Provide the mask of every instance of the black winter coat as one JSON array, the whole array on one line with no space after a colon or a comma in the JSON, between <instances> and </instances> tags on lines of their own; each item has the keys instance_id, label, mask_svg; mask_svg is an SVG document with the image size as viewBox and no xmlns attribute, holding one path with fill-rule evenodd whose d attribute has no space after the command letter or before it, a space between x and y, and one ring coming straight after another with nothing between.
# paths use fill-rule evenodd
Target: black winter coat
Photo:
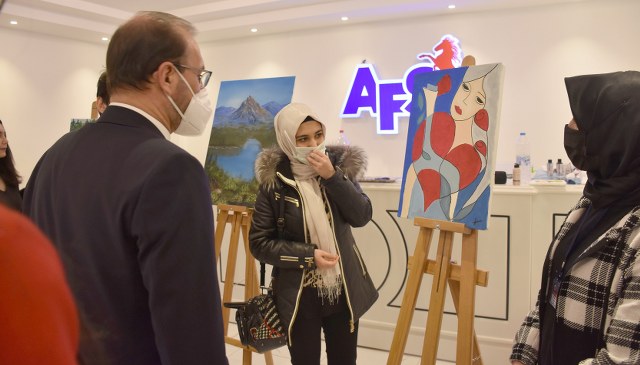
<instances>
[{"instance_id":1,"label":"black winter coat","mask_svg":"<svg viewBox=\"0 0 640 365\"><path fill-rule=\"evenodd\" d=\"M260 184L260 188L256 201L250 233L250 251L256 259L274 266L272 273L272 284L280 317L289 334L299 309L299 300L302 290L303 269L315 269L314 250L318 247L311 242L307 242L301 196L296 187L289 160L280 148L273 148L261 152L256 161L256 176ZM351 318L351 327L371 307L378 297L378 293L372 281L352 235L351 227L362 227L370 221L372 216L372 208L370 200L362 191L356 179L364 174L366 166L366 157L363 150L357 147L327 146L327 152L336 169L336 174L327 180L321 179L320 185L327 195L332 216L333 228L337 240L346 298ZM284 228L280 238L277 224L278 218L284 218ZM289 336L290 345L292 340Z\"/></svg>"}]
</instances>

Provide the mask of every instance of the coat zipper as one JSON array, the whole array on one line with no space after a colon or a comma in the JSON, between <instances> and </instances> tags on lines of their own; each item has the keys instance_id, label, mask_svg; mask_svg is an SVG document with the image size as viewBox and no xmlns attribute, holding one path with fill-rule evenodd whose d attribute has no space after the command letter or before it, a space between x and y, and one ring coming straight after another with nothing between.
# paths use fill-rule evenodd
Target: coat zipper
<instances>
[{"instance_id":1,"label":"coat zipper","mask_svg":"<svg viewBox=\"0 0 640 365\"><path fill-rule=\"evenodd\" d=\"M335 228L334 226L335 222L331 206L329 202L324 189L322 191L323 197L327 203L328 208L331 219L332 232L337 251L338 251L340 268L342 273L344 288L345 286L345 296L347 300L347 306L348 306L351 318L349 322L350 328L350 333L354 333L355 330L354 315L350 299L344 267L342 260L342 257L337 239L335 235Z\"/></svg>"},{"instance_id":2,"label":"coat zipper","mask_svg":"<svg viewBox=\"0 0 640 365\"><path fill-rule=\"evenodd\" d=\"M287 330L287 340L290 347L292 347L292 339L291 332L298 310L303 287L304 279L304 268L302 273L299 287L297 295L293 314ZM306 219L304 213L304 201L300 198L300 204L302 207L303 229L305 236L305 243L307 243L307 236ZM302 196L296 185L289 184L287 181L288 179L281 174L282 173L276 172L277 176L285 183L295 189L300 197Z\"/></svg>"}]
</instances>

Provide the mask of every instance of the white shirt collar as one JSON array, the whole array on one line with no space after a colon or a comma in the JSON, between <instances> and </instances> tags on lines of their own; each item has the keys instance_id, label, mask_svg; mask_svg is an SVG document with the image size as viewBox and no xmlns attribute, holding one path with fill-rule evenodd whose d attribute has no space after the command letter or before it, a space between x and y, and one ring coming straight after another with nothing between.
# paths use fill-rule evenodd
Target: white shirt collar
<instances>
[{"instance_id":1,"label":"white shirt collar","mask_svg":"<svg viewBox=\"0 0 640 365\"><path fill-rule=\"evenodd\" d=\"M140 114L149 120L163 135L166 139L170 139L170 133L168 129L159 121L143 110L131 105L123 103L117 102L113 102L108 105L118 106L126 108L136 112Z\"/></svg>"}]
</instances>

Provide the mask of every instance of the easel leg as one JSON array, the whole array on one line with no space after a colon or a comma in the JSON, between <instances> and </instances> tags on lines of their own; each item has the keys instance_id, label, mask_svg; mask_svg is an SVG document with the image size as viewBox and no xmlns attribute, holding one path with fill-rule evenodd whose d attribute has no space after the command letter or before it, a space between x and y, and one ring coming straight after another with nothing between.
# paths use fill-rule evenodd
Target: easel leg
<instances>
[{"instance_id":1,"label":"easel leg","mask_svg":"<svg viewBox=\"0 0 640 365\"><path fill-rule=\"evenodd\" d=\"M245 253L245 298L250 298L260 293L259 285L258 274L256 270L255 261L253 257L250 252L249 243L249 239L248 234L250 218L247 216L242 216L242 231Z\"/></svg>"},{"instance_id":2,"label":"easel leg","mask_svg":"<svg viewBox=\"0 0 640 365\"><path fill-rule=\"evenodd\" d=\"M460 286L460 282L456 280L450 279L449 282L450 291L452 295L453 300L456 311L456 313L459 313ZM473 365L483 365L479 349L479 347L476 335L474 330L473 335Z\"/></svg>"},{"instance_id":3,"label":"easel leg","mask_svg":"<svg viewBox=\"0 0 640 365\"><path fill-rule=\"evenodd\" d=\"M420 287L424 273L428 251L432 236L433 230L426 228L421 228L419 234L409 270L409 274L403 297L398 320L388 358L387 365L397 365L401 363L413 316Z\"/></svg>"},{"instance_id":4,"label":"easel leg","mask_svg":"<svg viewBox=\"0 0 640 365\"><path fill-rule=\"evenodd\" d=\"M260 293L258 274L256 270L256 265L254 257L251 255L249 245L249 237L250 215L243 215L242 220L242 233L244 241L245 257L245 298L250 298ZM249 349L243 348L243 365L250 365L252 361L252 353ZM264 352L265 360L267 365L273 365L273 360L272 351Z\"/></svg>"},{"instance_id":5,"label":"easel leg","mask_svg":"<svg viewBox=\"0 0 640 365\"><path fill-rule=\"evenodd\" d=\"M474 328L475 297L476 283L477 247L478 231L474 230L468 235L463 235L462 241L460 289L459 287L460 299L459 307L457 308L458 326L456 360L457 364L471 364L473 358L474 340L477 350L477 341L475 337Z\"/></svg>"},{"instance_id":6,"label":"easel leg","mask_svg":"<svg viewBox=\"0 0 640 365\"><path fill-rule=\"evenodd\" d=\"M447 280L449 276L452 249L453 233L448 231L441 231L438 244L436 263L436 272L433 279L427 324L423 347L421 365L435 365L438 347L446 294L447 288Z\"/></svg>"},{"instance_id":7,"label":"easel leg","mask_svg":"<svg viewBox=\"0 0 640 365\"><path fill-rule=\"evenodd\" d=\"M229 247L224 287L222 299L223 303L231 301L234 282L236 264L239 239L241 228L241 222L242 216L236 212L233 216L232 231L229 243ZM225 336L228 332L228 328L230 309L223 306L222 315L223 313L223 327Z\"/></svg>"},{"instance_id":8,"label":"easel leg","mask_svg":"<svg viewBox=\"0 0 640 365\"><path fill-rule=\"evenodd\" d=\"M217 215L217 221L215 229L214 239L216 260L218 262L220 258L221 254L221 247L226 225L228 223L229 215L228 210L220 210Z\"/></svg>"}]
</instances>

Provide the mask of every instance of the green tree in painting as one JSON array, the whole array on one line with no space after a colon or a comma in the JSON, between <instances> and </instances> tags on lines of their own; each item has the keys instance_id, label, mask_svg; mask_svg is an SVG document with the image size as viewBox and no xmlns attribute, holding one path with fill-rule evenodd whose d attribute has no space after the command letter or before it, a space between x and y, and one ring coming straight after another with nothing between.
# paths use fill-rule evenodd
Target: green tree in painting
<instances>
[{"instance_id":1,"label":"green tree in painting","mask_svg":"<svg viewBox=\"0 0 640 365\"><path fill-rule=\"evenodd\" d=\"M207 165L207 171L211 193L212 203L216 205L218 204L245 205L249 202L255 202L258 189L258 183L255 178L248 182L228 175L213 162Z\"/></svg>"}]
</instances>

